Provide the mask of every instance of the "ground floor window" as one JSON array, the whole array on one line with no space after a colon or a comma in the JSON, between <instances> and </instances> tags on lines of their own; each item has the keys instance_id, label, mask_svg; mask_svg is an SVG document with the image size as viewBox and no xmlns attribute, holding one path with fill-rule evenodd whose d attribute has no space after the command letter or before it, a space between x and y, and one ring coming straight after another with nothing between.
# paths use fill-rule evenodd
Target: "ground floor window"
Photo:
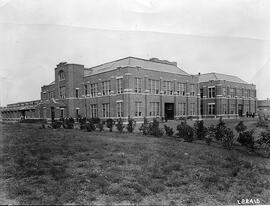
<instances>
[{"instance_id":1,"label":"ground floor window","mask_svg":"<svg viewBox=\"0 0 270 206\"><path fill-rule=\"evenodd\" d=\"M249 104L245 104L245 107L244 105L245 108L244 107L245 112L245 113L249 113Z\"/></svg>"},{"instance_id":2,"label":"ground floor window","mask_svg":"<svg viewBox=\"0 0 270 206\"><path fill-rule=\"evenodd\" d=\"M227 104L222 104L222 112L223 114L227 114Z\"/></svg>"},{"instance_id":3,"label":"ground floor window","mask_svg":"<svg viewBox=\"0 0 270 206\"><path fill-rule=\"evenodd\" d=\"M102 105L102 116L105 117L109 117L110 110L109 112L110 109L109 104L110 103L106 103Z\"/></svg>"},{"instance_id":4,"label":"ground floor window","mask_svg":"<svg viewBox=\"0 0 270 206\"><path fill-rule=\"evenodd\" d=\"M91 117L93 118L98 117L98 109L97 104L92 104L90 105Z\"/></svg>"},{"instance_id":5,"label":"ground floor window","mask_svg":"<svg viewBox=\"0 0 270 206\"><path fill-rule=\"evenodd\" d=\"M138 117L142 116L142 102L135 102L135 116L139 116Z\"/></svg>"},{"instance_id":6,"label":"ground floor window","mask_svg":"<svg viewBox=\"0 0 270 206\"><path fill-rule=\"evenodd\" d=\"M215 103L209 103L208 106L208 114L211 115L215 115L216 114L215 107Z\"/></svg>"},{"instance_id":7,"label":"ground floor window","mask_svg":"<svg viewBox=\"0 0 270 206\"><path fill-rule=\"evenodd\" d=\"M159 116L159 102L150 102L150 116Z\"/></svg>"},{"instance_id":8,"label":"ground floor window","mask_svg":"<svg viewBox=\"0 0 270 206\"><path fill-rule=\"evenodd\" d=\"M234 114L235 114L235 104L231 104L231 112L229 113Z\"/></svg>"},{"instance_id":9,"label":"ground floor window","mask_svg":"<svg viewBox=\"0 0 270 206\"><path fill-rule=\"evenodd\" d=\"M76 118L79 118L79 108L76 108Z\"/></svg>"},{"instance_id":10,"label":"ground floor window","mask_svg":"<svg viewBox=\"0 0 270 206\"><path fill-rule=\"evenodd\" d=\"M182 116L187 114L186 113L186 111L185 113L186 109L186 103L178 103L178 115Z\"/></svg>"},{"instance_id":11,"label":"ground floor window","mask_svg":"<svg viewBox=\"0 0 270 206\"><path fill-rule=\"evenodd\" d=\"M123 117L123 102L117 102L117 117Z\"/></svg>"},{"instance_id":12,"label":"ground floor window","mask_svg":"<svg viewBox=\"0 0 270 206\"><path fill-rule=\"evenodd\" d=\"M195 103L190 103L190 115L195 115Z\"/></svg>"}]
</instances>

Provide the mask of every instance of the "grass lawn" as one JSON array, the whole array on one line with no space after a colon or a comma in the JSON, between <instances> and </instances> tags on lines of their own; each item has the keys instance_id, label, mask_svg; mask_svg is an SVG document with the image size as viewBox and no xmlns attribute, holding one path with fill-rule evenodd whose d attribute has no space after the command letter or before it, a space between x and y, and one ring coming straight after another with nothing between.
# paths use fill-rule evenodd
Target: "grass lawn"
<instances>
[{"instance_id":1,"label":"grass lawn","mask_svg":"<svg viewBox=\"0 0 270 206\"><path fill-rule=\"evenodd\" d=\"M116 132L94 132L90 133L78 130L50 129L41 129L32 126L18 125L0 125L0 164L3 187L1 196L21 204L69 204L73 203L82 204L126 204L130 203L151 204L166 204L175 203L179 205L212 205L237 204L237 200L246 199L259 199L261 204L270 204L270 160L233 150L229 151L222 148L215 144L208 146L203 142L197 141L193 143L184 142L175 138L164 137L162 138L146 137L139 134L120 134Z\"/></svg>"}]
</instances>

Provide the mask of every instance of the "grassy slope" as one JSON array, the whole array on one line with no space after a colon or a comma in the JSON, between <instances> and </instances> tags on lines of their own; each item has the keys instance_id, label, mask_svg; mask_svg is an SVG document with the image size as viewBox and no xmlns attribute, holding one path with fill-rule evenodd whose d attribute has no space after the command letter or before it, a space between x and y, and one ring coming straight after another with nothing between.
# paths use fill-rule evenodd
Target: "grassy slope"
<instances>
[{"instance_id":1,"label":"grassy slope","mask_svg":"<svg viewBox=\"0 0 270 206\"><path fill-rule=\"evenodd\" d=\"M6 125L2 129L1 139L3 146L0 164L4 164L5 172L5 177L8 181L8 194L11 199L16 199L19 203L38 204L69 203L94 204L139 202L145 204L157 203L162 204L167 204L173 201L178 204L204 205L235 204L237 199L248 198L259 198L262 203L270 203L270 188L269 179L270 171L269 160L245 155L236 151L227 151L214 145L209 147L202 142L192 143L182 142L172 138L164 138L142 137L137 134L131 135L105 132L101 133L89 133L76 130L59 130L41 129L22 126Z\"/></svg>"}]
</instances>

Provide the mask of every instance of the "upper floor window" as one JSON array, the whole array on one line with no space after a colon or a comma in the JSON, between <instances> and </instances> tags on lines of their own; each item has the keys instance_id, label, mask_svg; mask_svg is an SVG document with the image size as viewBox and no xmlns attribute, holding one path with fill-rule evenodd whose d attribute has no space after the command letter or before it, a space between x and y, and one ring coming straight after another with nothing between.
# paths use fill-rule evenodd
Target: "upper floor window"
<instances>
[{"instance_id":1,"label":"upper floor window","mask_svg":"<svg viewBox=\"0 0 270 206\"><path fill-rule=\"evenodd\" d=\"M208 90L208 97L210 98L214 98L215 96L215 87L209 87Z\"/></svg>"},{"instance_id":2,"label":"upper floor window","mask_svg":"<svg viewBox=\"0 0 270 206\"><path fill-rule=\"evenodd\" d=\"M109 95L110 93L110 81L106 81L102 82L102 95Z\"/></svg>"},{"instance_id":3,"label":"upper floor window","mask_svg":"<svg viewBox=\"0 0 270 206\"><path fill-rule=\"evenodd\" d=\"M59 93L60 99L64 99L65 97L65 86L61 86L59 89Z\"/></svg>"},{"instance_id":4,"label":"upper floor window","mask_svg":"<svg viewBox=\"0 0 270 206\"><path fill-rule=\"evenodd\" d=\"M98 85L99 84L95 83L90 85L91 95L92 97L97 96L98 90Z\"/></svg>"},{"instance_id":5,"label":"upper floor window","mask_svg":"<svg viewBox=\"0 0 270 206\"><path fill-rule=\"evenodd\" d=\"M141 87L142 81L141 83L141 78L139 78L135 77L134 82L134 92L137 93L141 93Z\"/></svg>"},{"instance_id":6,"label":"upper floor window","mask_svg":"<svg viewBox=\"0 0 270 206\"><path fill-rule=\"evenodd\" d=\"M86 97L88 94L88 85L86 83L84 86L84 91Z\"/></svg>"},{"instance_id":7,"label":"upper floor window","mask_svg":"<svg viewBox=\"0 0 270 206\"><path fill-rule=\"evenodd\" d=\"M159 94L159 80L155 80L149 79L149 83L150 93L153 94Z\"/></svg>"},{"instance_id":8,"label":"upper floor window","mask_svg":"<svg viewBox=\"0 0 270 206\"><path fill-rule=\"evenodd\" d=\"M77 87L75 90L75 97L78 98L79 98L79 89Z\"/></svg>"},{"instance_id":9,"label":"upper floor window","mask_svg":"<svg viewBox=\"0 0 270 206\"><path fill-rule=\"evenodd\" d=\"M59 81L64 80L65 80L65 76L64 71L60 70L58 74Z\"/></svg>"},{"instance_id":10,"label":"upper floor window","mask_svg":"<svg viewBox=\"0 0 270 206\"><path fill-rule=\"evenodd\" d=\"M186 88L186 84L184 83L178 83L178 90L177 91L178 95L185 96Z\"/></svg>"},{"instance_id":11,"label":"upper floor window","mask_svg":"<svg viewBox=\"0 0 270 206\"><path fill-rule=\"evenodd\" d=\"M120 78L116 80L117 82L117 92L118 94L123 93L123 78Z\"/></svg>"},{"instance_id":12,"label":"upper floor window","mask_svg":"<svg viewBox=\"0 0 270 206\"><path fill-rule=\"evenodd\" d=\"M190 86L190 96L195 96L195 86L196 85L192 84Z\"/></svg>"},{"instance_id":13,"label":"upper floor window","mask_svg":"<svg viewBox=\"0 0 270 206\"><path fill-rule=\"evenodd\" d=\"M226 95L227 92L225 87L223 87L223 96L227 96Z\"/></svg>"},{"instance_id":14,"label":"upper floor window","mask_svg":"<svg viewBox=\"0 0 270 206\"><path fill-rule=\"evenodd\" d=\"M172 83L171 81L164 81L164 94L171 95L173 94Z\"/></svg>"}]
</instances>

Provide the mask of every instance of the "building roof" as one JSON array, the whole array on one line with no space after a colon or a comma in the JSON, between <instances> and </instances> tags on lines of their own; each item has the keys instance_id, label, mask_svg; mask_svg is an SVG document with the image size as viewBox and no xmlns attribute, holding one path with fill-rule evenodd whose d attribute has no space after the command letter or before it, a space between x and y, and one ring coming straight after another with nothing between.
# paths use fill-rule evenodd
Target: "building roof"
<instances>
[{"instance_id":1,"label":"building roof","mask_svg":"<svg viewBox=\"0 0 270 206\"><path fill-rule=\"evenodd\" d=\"M166 60L160 60L156 58L153 58L149 60L133 57L127 57L125 58L114 61L106 63L87 69L85 69L84 76L94 75L97 74L117 69L119 67L131 66L132 67L140 67L144 69L152 70L162 72L166 72L184 75L191 75L189 74L178 67L176 62L170 62Z\"/></svg>"},{"instance_id":2,"label":"building roof","mask_svg":"<svg viewBox=\"0 0 270 206\"><path fill-rule=\"evenodd\" d=\"M207 82L211 80L215 80L213 81L219 80L223 80L227 81L240 83L247 84L249 83L236 76L224 74L218 73L211 72L213 73L209 73L203 74L198 75L199 79L199 82Z\"/></svg>"}]
</instances>

